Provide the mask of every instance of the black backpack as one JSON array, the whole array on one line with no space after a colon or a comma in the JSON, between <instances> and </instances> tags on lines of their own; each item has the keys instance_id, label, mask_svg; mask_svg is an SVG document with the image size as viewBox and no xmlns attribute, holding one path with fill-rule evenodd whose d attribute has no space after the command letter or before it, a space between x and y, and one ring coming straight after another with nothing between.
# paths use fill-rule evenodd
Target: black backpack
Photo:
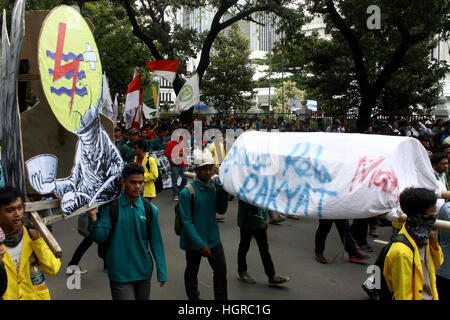
<instances>
[{"instance_id":1,"label":"black backpack","mask_svg":"<svg viewBox=\"0 0 450 320\"><path fill-rule=\"evenodd\" d=\"M391 247L394 242L400 242L408 246L413 253L413 258L414 256L414 248L405 235L399 234L392 238L390 242L383 248L379 254L375 263L379 268L381 274L380 277L380 289L377 289L377 292L380 298L380 300L384 300L388 301L393 299L393 293L389 289L385 278L383 273L384 269L385 260L388 253ZM413 259L413 277L414 275L415 268L414 265L414 258Z\"/></svg>"},{"instance_id":2,"label":"black backpack","mask_svg":"<svg viewBox=\"0 0 450 320\"><path fill-rule=\"evenodd\" d=\"M98 256L104 260L105 260L108 249L111 243L111 238L118 220L119 214L119 203L118 199L112 201L110 207L111 229L108 238L105 242L98 244ZM142 197L142 200L145 208L147 227L147 231L148 241L150 242L151 237L150 228L150 222L153 216L153 210L149 201Z\"/></svg>"},{"instance_id":3,"label":"black backpack","mask_svg":"<svg viewBox=\"0 0 450 320\"><path fill-rule=\"evenodd\" d=\"M156 180L154 181L155 189L156 193L160 193L163 189L163 185L162 174L158 166L157 165L158 169L158 176ZM150 170L149 160L147 160L146 166L148 170L149 172ZM148 157L150 157L149 155Z\"/></svg>"},{"instance_id":4,"label":"black backpack","mask_svg":"<svg viewBox=\"0 0 450 320\"><path fill-rule=\"evenodd\" d=\"M174 226L175 234L180 237L183 225L181 221L180 214L179 205L179 201L175 206L174 210L175 212L175 221ZM191 211L192 217L194 213L195 195L195 189L192 184L188 184L184 187L187 188L190 194Z\"/></svg>"}]
</instances>

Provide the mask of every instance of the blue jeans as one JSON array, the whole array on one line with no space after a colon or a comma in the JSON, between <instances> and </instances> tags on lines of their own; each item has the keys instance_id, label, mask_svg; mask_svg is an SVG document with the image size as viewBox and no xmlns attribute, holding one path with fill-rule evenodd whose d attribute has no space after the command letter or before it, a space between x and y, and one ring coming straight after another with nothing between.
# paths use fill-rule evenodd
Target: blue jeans
<instances>
[{"instance_id":1,"label":"blue jeans","mask_svg":"<svg viewBox=\"0 0 450 320\"><path fill-rule=\"evenodd\" d=\"M184 174L186 170L186 167L182 167L181 165L172 165L171 168L172 187L173 195L174 197L179 195L180 190L182 190L185 186L187 182L187 180ZM181 176L182 180L180 186L176 185L178 184L178 177Z\"/></svg>"}]
</instances>

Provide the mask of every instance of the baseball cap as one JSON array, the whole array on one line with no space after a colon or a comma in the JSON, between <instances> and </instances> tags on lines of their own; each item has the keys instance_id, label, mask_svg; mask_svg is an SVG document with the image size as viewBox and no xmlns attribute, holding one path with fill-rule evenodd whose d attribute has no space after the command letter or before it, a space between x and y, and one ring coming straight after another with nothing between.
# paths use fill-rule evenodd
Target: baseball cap
<instances>
[{"instance_id":1,"label":"baseball cap","mask_svg":"<svg viewBox=\"0 0 450 320\"><path fill-rule=\"evenodd\" d=\"M134 135L140 133L135 129L130 129L129 131L129 135Z\"/></svg>"},{"instance_id":2,"label":"baseball cap","mask_svg":"<svg viewBox=\"0 0 450 320\"><path fill-rule=\"evenodd\" d=\"M431 121L427 120L426 122L425 120L425 125L430 125L433 123Z\"/></svg>"}]
</instances>

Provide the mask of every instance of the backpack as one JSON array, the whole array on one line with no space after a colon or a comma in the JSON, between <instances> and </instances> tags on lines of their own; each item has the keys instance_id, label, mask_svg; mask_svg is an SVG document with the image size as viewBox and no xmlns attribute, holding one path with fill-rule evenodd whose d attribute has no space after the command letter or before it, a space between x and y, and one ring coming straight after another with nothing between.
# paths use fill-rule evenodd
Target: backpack
<instances>
[{"instance_id":1,"label":"backpack","mask_svg":"<svg viewBox=\"0 0 450 320\"><path fill-rule=\"evenodd\" d=\"M162 174L158 166L157 165L158 171L158 176L157 178L154 182L155 188L156 193L160 193L163 189L163 185ZM148 170L149 172L150 170L149 160L147 160L146 166ZM150 158L150 156L147 157Z\"/></svg>"},{"instance_id":2,"label":"backpack","mask_svg":"<svg viewBox=\"0 0 450 320\"><path fill-rule=\"evenodd\" d=\"M111 229L108 238L105 242L98 244L98 256L104 260L105 260L108 249L111 243L111 238L118 220L119 212L119 204L118 199L111 201L110 213L111 221ZM145 209L147 226L147 230L148 242L151 238L150 227L150 222L153 216L153 210L149 201L142 197L142 199Z\"/></svg>"},{"instance_id":3,"label":"backpack","mask_svg":"<svg viewBox=\"0 0 450 320\"><path fill-rule=\"evenodd\" d=\"M181 221L180 214L179 203L177 203L174 208L175 212L175 221L174 226L175 234L180 237L183 225ZM191 212L193 216L194 211L195 197L195 189L192 184L187 184L186 187L188 190L190 194Z\"/></svg>"},{"instance_id":4,"label":"backpack","mask_svg":"<svg viewBox=\"0 0 450 320\"><path fill-rule=\"evenodd\" d=\"M381 276L380 283L380 289L377 289L377 292L380 298L380 300L384 300L388 301L393 299L393 293L389 289L385 278L383 273L384 269L385 259L391 247L394 242L400 242L408 246L413 253L414 258L414 250L413 246L409 241L406 236L402 234L399 234L394 237L391 240L380 252L375 263L380 269ZM413 257L413 277L414 275L414 259Z\"/></svg>"}]
</instances>

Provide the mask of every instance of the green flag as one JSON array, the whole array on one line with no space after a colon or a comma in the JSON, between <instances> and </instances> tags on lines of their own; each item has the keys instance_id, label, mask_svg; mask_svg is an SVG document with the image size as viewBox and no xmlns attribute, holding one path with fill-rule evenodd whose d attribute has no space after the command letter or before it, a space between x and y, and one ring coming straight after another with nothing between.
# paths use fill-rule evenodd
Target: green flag
<instances>
[{"instance_id":1,"label":"green flag","mask_svg":"<svg viewBox=\"0 0 450 320\"><path fill-rule=\"evenodd\" d=\"M159 110L158 106L159 102L159 82L157 81L152 81L145 89L143 95L143 112L146 119L151 119L157 117L159 114Z\"/></svg>"}]
</instances>

